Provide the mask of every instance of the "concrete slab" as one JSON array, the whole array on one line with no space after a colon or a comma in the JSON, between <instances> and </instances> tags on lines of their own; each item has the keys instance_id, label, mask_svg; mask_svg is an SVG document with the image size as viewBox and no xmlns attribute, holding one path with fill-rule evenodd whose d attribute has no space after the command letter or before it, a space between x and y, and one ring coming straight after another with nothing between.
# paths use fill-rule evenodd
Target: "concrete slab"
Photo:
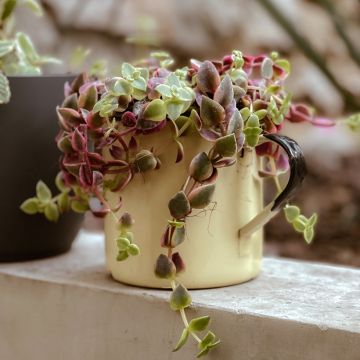
<instances>
[{"instance_id":1,"label":"concrete slab","mask_svg":"<svg viewBox=\"0 0 360 360\"><path fill-rule=\"evenodd\" d=\"M0 265L0 360L85 359L89 360L192 359L196 353L195 344L190 341L180 353L170 352L182 329L180 317L168 308L169 291L155 290L125 286L112 280L105 269L103 243L101 234L82 233L75 243L72 251L68 254L45 260ZM245 284L220 289L192 291L194 305L189 311L189 317L209 314L212 318L212 328L224 343L210 355L208 359L305 360L360 360L360 270L278 259L266 258L263 265L264 270L260 277Z\"/></svg>"}]
</instances>

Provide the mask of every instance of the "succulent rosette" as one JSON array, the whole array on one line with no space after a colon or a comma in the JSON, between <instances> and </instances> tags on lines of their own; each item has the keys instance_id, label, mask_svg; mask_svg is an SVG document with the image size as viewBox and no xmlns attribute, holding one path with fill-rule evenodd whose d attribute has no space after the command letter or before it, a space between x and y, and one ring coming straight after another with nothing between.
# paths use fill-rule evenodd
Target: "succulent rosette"
<instances>
[{"instance_id":1,"label":"succulent rosette","mask_svg":"<svg viewBox=\"0 0 360 360\"><path fill-rule=\"evenodd\" d=\"M175 351L179 349L191 335L198 343L199 357L206 354L220 342L210 330L202 339L198 333L207 329L210 317L200 317L187 322L184 310L191 302L190 295L184 286L177 281L176 275L185 269L185 263L175 248L185 240L186 218L196 209L205 209L211 203L216 184L217 174L220 168L234 165L244 148L255 148L257 155L264 158L264 166L259 172L260 176L274 178L278 193L283 192L277 177L289 168L288 160L280 148L281 142L270 142L272 135L280 131L285 121L317 123L312 110L304 105L291 104L291 96L284 90L284 82L290 71L290 64L276 54L244 57L240 51L236 51L219 61L202 61L192 60L189 66L172 71L167 68L173 61L164 53L158 53L150 59L140 62L140 68L124 62L119 77L102 80L88 78L84 73L65 86L65 101L57 109L60 131L56 139L58 147L62 153L60 160L60 172L56 182L61 193L53 197L44 183L39 182L36 197L26 200L21 207L27 213L44 213L48 219L56 221L61 213L71 209L77 212L92 211L95 216L103 217L109 213L119 224L119 234L115 240L118 246L118 260L122 261L141 252L131 231L132 217L127 212L118 217L122 198L114 209L106 201L106 191L119 193L130 184L132 179L140 174L152 171L163 171L159 157L152 147L145 148L139 145L138 136L151 134L155 132L163 133L177 148L177 155L173 162L182 161L185 150L181 138L189 133L196 138L208 141L211 145L210 151L197 154L190 163L188 178L184 180L184 185L169 201L169 216L160 245L167 250L167 255L160 254L155 265L155 275L169 280L173 289L170 301L172 309L181 313L185 327ZM287 219L310 243L313 237L316 214L307 219L296 206L286 204L284 208ZM288 199L291 189L283 196L277 207Z\"/></svg>"}]
</instances>

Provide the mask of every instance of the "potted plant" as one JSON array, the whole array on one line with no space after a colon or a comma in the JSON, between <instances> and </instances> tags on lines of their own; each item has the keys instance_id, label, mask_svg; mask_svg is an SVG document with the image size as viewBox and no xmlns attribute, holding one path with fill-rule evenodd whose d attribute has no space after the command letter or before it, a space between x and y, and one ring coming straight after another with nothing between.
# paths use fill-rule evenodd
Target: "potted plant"
<instances>
[{"instance_id":1,"label":"potted plant","mask_svg":"<svg viewBox=\"0 0 360 360\"><path fill-rule=\"evenodd\" d=\"M274 53L269 56L244 56L238 50L219 61L191 61L191 66L171 71L166 68L171 62L166 53L158 53L139 67L126 63L122 65L121 76L102 81L82 78L82 86L71 91L57 110L60 128L56 143L62 152L58 181L61 193L51 200L57 213L72 209L78 212L91 210L95 216L105 217L106 250L107 266L114 278L125 283L144 287L171 288L170 307L180 313L185 328L174 350L178 350L191 335L199 345L198 357L203 356L220 342L208 328L210 320L208 316L188 320L184 310L192 303L188 288L208 288L240 283L256 277L260 273L262 252L262 226L283 208L286 218L310 243L313 239L316 214L308 218L300 213L300 209L287 202L306 174L304 158L300 148L294 140L279 134L284 121L315 121L311 111L303 105L292 104L284 88L284 81L290 71L289 63ZM277 190L275 200L263 208L262 178L274 178ZM37 197L27 200L27 207L32 213L43 212L45 204ZM281 186L278 176L290 168L290 174L286 186Z\"/></svg>"},{"instance_id":2,"label":"potted plant","mask_svg":"<svg viewBox=\"0 0 360 360\"><path fill-rule=\"evenodd\" d=\"M55 225L40 217L35 220L26 216L19 208L24 199L32 194L34 185L39 177L50 182L57 173L59 151L53 146L53 138L57 132L57 126L53 119L56 114L54 107L62 101L64 82L74 79L71 75L57 76L40 76L43 65L50 62L58 62L58 60L48 57L40 56L35 49L29 37L25 34L20 32L13 34L13 12L17 4L22 3L29 6L37 15L41 15L41 8L38 3L32 0L18 1L9 0L1 2L0 16L0 129L2 136L0 158L3 168L0 174L0 182L5 190L2 196L0 208L1 219L0 224L1 239L0 244L0 261L12 261L23 260L57 254L68 250L80 225L81 216L67 215ZM46 189L47 194L51 189Z\"/></svg>"}]
</instances>

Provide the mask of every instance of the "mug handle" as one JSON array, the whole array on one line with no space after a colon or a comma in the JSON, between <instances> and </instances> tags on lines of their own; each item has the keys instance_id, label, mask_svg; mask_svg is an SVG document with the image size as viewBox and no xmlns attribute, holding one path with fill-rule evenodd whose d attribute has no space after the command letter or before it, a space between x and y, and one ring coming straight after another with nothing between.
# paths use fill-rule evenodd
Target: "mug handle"
<instances>
[{"instance_id":1,"label":"mug handle","mask_svg":"<svg viewBox=\"0 0 360 360\"><path fill-rule=\"evenodd\" d=\"M248 236L261 228L279 212L281 205L292 197L302 183L307 173L306 165L304 155L302 150L297 142L287 136L275 134L263 134L263 136L271 141L276 143L284 149L289 159L290 170L290 174L288 182L282 192L257 215L246 224L239 230L239 238Z\"/></svg>"}]
</instances>

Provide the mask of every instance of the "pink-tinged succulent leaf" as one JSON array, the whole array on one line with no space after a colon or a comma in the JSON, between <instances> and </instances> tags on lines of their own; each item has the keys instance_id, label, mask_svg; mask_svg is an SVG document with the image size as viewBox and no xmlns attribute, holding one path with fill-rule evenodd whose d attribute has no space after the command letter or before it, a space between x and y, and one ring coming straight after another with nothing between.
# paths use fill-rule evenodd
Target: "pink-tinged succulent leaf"
<instances>
[{"instance_id":1,"label":"pink-tinged succulent leaf","mask_svg":"<svg viewBox=\"0 0 360 360\"><path fill-rule=\"evenodd\" d=\"M220 83L220 76L218 71L213 63L209 61L204 61L201 65L198 72L197 77L197 85L201 92L206 93L214 93L218 87Z\"/></svg>"},{"instance_id":2,"label":"pink-tinged succulent leaf","mask_svg":"<svg viewBox=\"0 0 360 360\"><path fill-rule=\"evenodd\" d=\"M237 149L238 153L241 151L244 145L245 141L245 135L244 133L240 133L238 137L237 138Z\"/></svg>"},{"instance_id":3,"label":"pink-tinged succulent leaf","mask_svg":"<svg viewBox=\"0 0 360 360\"><path fill-rule=\"evenodd\" d=\"M256 154L259 156L271 155L272 157L273 151L273 143L269 141L267 142L265 142L256 146L255 151L256 149Z\"/></svg>"},{"instance_id":4,"label":"pink-tinged succulent leaf","mask_svg":"<svg viewBox=\"0 0 360 360\"><path fill-rule=\"evenodd\" d=\"M78 104L79 108L83 108L89 111L91 111L97 101L98 97L97 90L95 85L89 86L86 90L81 93L78 100Z\"/></svg>"},{"instance_id":5,"label":"pink-tinged succulent leaf","mask_svg":"<svg viewBox=\"0 0 360 360\"><path fill-rule=\"evenodd\" d=\"M129 163L123 160L110 160L112 161L108 161L103 167L102 171L106 174L116 174L125 173L129 171L130 167Z\"/></svg>"},{"instance_id":6,"label":"pink-tinged succulent leaf","mask_svg":"<svg viewBox=\"0 0 360 360\"><path fill-rule=\"evenodd\" d=\"M71 88L73 92L79 92L80 88L87 82L88 82L88 77L86 73L81 73L73 80L71 84Z\"/></svg>"},{"instance_id":7,"label":"pink-tinged succulent leaf","mask_svg":"<svg viewBox=\"0 0 360 360\"><path fill-rule=\"evenodd\" d=\"M312 124L319 127L331 127L336 125L336 121L333 119L326 118L320 117L315 117L311 120L311 124Z\"/></svg>"},{"instance_id":8,"label":"pink-tinged succulent leaf","mask_svg":"<svg viewBox=\"0 0 360 360\"><path fill-rule=\"evenodd\" d=\"M195 109L192 109L191 112L190 116L189 116L192 121L192 122L195 126L198 131L200 131L202 128L202 122L200 117Z\"/></svg>"},{"instance_id":9,"label":"pink-tinged succulent leaf","mask_svg":"<svg viewBox=\"0 0 360 360\"><path fill-rule=\"evenodd\" d=\"M135 137L134 136L130 136L132 137L130 138L128 146L129 150L134 151L136 151L138 148L138 143Z\"/></svg>"},{"instance_id":10,"label":"pink-tinged succulent leaf","mask_svg":"<svg viewBox=\"0 0 360 360\"><path fill-rule=\"evenodd\" d=\"M93 175L90 167L86 164L82 164L80 167L79 172L79 181L82 186L86 188L89 187L91 187L93 184Z\"/></svg>"},{"instance_id":11,"label":"pink-tinged succulent leaf","mask_svg":"<svg viewBox=\"0 0 360 360\"><path fill-rule=\"evenodd\" d=\"M61 108L71 108L75 110L78 110L78 95L75 93L72 94L67 96L64 100L61 106Z\"/></svg>"},{"instance_id":12,"label":"pink-tinged succulent leaf","mask_svg":"<svg viewBox=\"0 0 360 360\"><path fill-rule=\"evenodd\" d=\"M234 133L227 135L220 138L216 140L215 147L215 149L216 153L223 157L230 157L234 155L236 153L237 149L237 143L236 138Z\"/></svg>"},{"instance_id":13,"label":"pink-tinged succulent leaf","mask_svg":"<svg viewBox=\"0 0 360 360\"><path fill-rule=\"evenodd\" d=\"M137 119L135 115L132 112L128 111L127 111L122 115L121 120L122 124L126 127L132 128L132 127L136 126Z\"/></svg>"},{"instance_id":14,"label":"pink-tinged succulent leaf","mask_svg":"<svg viewBox=\"0 0 360 360\"><path fill-rule=\"evenodd\" d=\"M162 236L161 241L161 247L166 248L170 247L171 238L174 230L174 227L170 225L169 224L166 228L166 229Z\"/></svg>"},{"instance_id":15,"label":"pink-tinged succulent leaf","mask_svg":"<svg viewBox=\"0 0 360 360\"><path fill-rule=\"evenodd\" d=\"M234 99L227 105L227 107L225 109L225 117L224 121L227 125L229 123L234 114L237 109L236 107L236 103Z\"/></svg>"},{"instance_id":16,"label":"pink-tinged succulent leaf","mask_svg":"<svg viewBox=\"0 0 360 360\"><path fill-rule=\"evenodd\" d=\"M191 69L193 69L197 71L199 70L202 64L202 62L198 60L194 59L191 59L190 61L190 65Z\"/></svg>"},{"instance_id":17,"label":"pink-tinged succulent leaf","mask_svg":"<svg viewBox=\"0 0 360 360\"><path fill-rule=\"evenodd\" d=\"M214 184L216 181L218 177L218 170L214 167L213 166L213 171L210 177L206 179L206 180L202 182L203 185L208 184Z\"/></svg>"},{"instance_id":18,"label":"pink-tinged succulent leaf","mask_svg":"<svg viewBox=\"0 0 360 360\"><path fill-rule=\"evenodd\" d=\"M210 203L212 199L215 189L215 184L205 184L207 185L202 185L196 188L191 191L188 197L190 204L191 207L197 209L202 209L208 206Z\"/></svg>"},{"instance_id":19,"label":"pink-tinged succulent leaf","mask_svg":"<svg viewBox=\"0 0 360 360\"><path fill-rule=\"evenodd\" d=\"M170 200L168 204L168 206L170 213L175 219L179 220L185 218L191 211L191 209L189 201L184 192L185 191L180 191L174 195Z\"/></svg>"},{"instance_id":20,"label":"pink-tinged succulent leaf","mask_svg":"<svg viewBox=\"0 0 360 360\"><path fill-rule=\"evenodd\" d=\"M62 160L62 164L65 169L70 173L73 175L78 176L80 167L84 162L80 160L77 154L65 154Z\"/></svg>"},{"instance_id":21,"label":"pink-tinged succulent leaf","mask_svg":"<svg viewBox=\"0 0 360 360\"><path fill-rule=\"evenodd\" d=\"M166 120L158 122L156 121L146 120L142 118L138 119L136 127L137 129L137 133L149 134L152 133L157 132L164 128L165 127L167 122Z\"/></svg>"},{"instance_id":22,"label":"pink-tinged succulent leaf","mask_svg":"<svg viewBox=\"0 0 360 360\"><path fill-rule=\"evenodd\" d=\"M202 128L199 132L200 136L206 140L212 142L214 142L222 135L215 131L216 130Z\"/></svg>"},{"instance_id":23,"label":"pink-tinged succulent leaf","mask_svg":"<svg viewBox=\"0 0 360 360\"><path fill-rule=\"evenodd\" d=\"M71 108L57 108L57 112L59 121L61 125L65 130L69 130L75 127L80 125L83 122L81 116L78 111L75 110Z\"/></svg>"},{"instance_id":24,"label":"pink-tinged succulent leaf","mask_svg":"<svg viewBox=\"0 0 360 360\"><path fill-rule=\"evenodd\" d=\"M90 112L86 118L86 120L85 118L87 124L90 129L98 129L102 127L106 122L106 118L101 117L99 112L95 113L95 114Z\"/></svg>"},{"instance_id":25,"label":"pink-tinged succulent leaf","mask_svg":"<svg viewBox=\"0 0 360 360\"><path fill-rule=\"evenodd\" d=\"M95 168L99 168L105 164L105 161L101 155L97 153L93 152L87 152L87 155L86 155L89 161L91 166Z\"/></svg>"},{"instance_id":26,"label":"pink-tinged succulent leaf","mask_svg":"<svg viewBox=\"0 0 360 360\"><path fill-rule=\"evenodd\" d=\"M236 134L241 131L242 131L244 126L244 122L240 113L236 108L233 114L228 123L227 132L229 134L235 133Z\"/></svg>"},{"instance_id":27,"label":"pink-tinged succulent leaf","mask_svg":"<svg viewBox=\"0 0 360 360\"><path fill-rule=\"evenodd\" d=\"M129 183L132 179L133 177L133 173L129 170L125 173L118 173L112 180L108 180L106 181L106 185L109 190L113 192L119 192L123 190Z\"/></svg>"},{"instance_id":28,"label":"pink-tinged succulent leaf","mask_svg":"<svg viewBox=\"0 0 360 360\"><path fill-rule=\"evenodd\" d=\"M125 158L125 151L121 147L114 145L109 148L110 155L115 159L118 160L124 160Z\"/></svg>"},{"instance_id":29,"label":"pink-tinged succulent leaf","mask_svg":"<svg viewBox=\"0 0 360 360\"><path fill-rule=\"evenodd\" d=\"M276 169L280 172L282 173L288 171L289 169L289 163L288 159L285 155L281 154L280 153L276 161Z\"/></svg>"},{"instance_id":30,"label":"pink-tinged succulent leaf","mask_svg":"<svg viewBox=\"0 0 360 360\"><path fill-rule=\"evenodd\" d=\"M312 111L307 105L303 104L294 104L290 106L290 110L286 117L290 122L302 122L306 121L311 122L311 121L313 117Z\"/></svg>"},{"instance_id":31,"label":"pink-tinged succulent leaf","mask_svg":"<svg viewBox=\"0 0 360 360\"><path fill-rule=\"evenodd\" d=\"M175 265L177 274L182 272L185 271L186 268L185 263L179 253L180 252L177 252L172 255L172 260Z\"/></svg>"},{"instance_id":32,"label":"pink-tinged succulent leaf","mask_svg":"<svg viewBox=\"0 0 360 360\"><path fill-rule=\"evenodd\" d=\"M183 226L181 227L175 227L173 231L173 233L171 237L170 247L173 248L174 248L181 244L185 239L185 227Z\"/></svg>"},{"instance_id":33,"label":"pink-tinged succulent leaf","mask_svg":"<svg viewBox=\"0 0 360 360\"><path fill-rule=\"evenodd\" d=\"M213 99L225 108L234 100L234 94L233 87L231 79L229 75L224 75L226 76L222 79L220 84L216 90L214 94L214 98Z\"/></svg>"},{"instance_id":34,"label":"pink-tinged succulent leaf","mask_svg":"<svg viewBox=\"0 0 360 360\"><path fill-rule=\"evenodd\" d=\"M212 165L217 168L227 167L231 166L236 163L236 158L222 158L222 159L217 161Z\"/></svg>"},{"instance_id":35,"label":"pink-tinged succulent leaf","mask_svg":"<svg viewBox=\"0 0 360 360\"><path fill-rule=\"evenodd\" d=\"M89 200L89 204L90 210L94 216L101 218L104 218L110 211L110 209L104 206L101 201L97 198L95 197L91 197Z\"/></svg>"},{"instance_id":36,"label":"pink-tinged succulent leaf","mask_svg":"<svg viewBox=\"0 0 360 360\"><path fill-rule=\"evenodd\" d=\"M206 180L212 175L213 171L213 167L211 162L208 156L205 152L200 152L202 153L197 154L192 160L189 167L189 172L191 177L195 180L199 182L202 182Z\"/></svg>"},{"instance_id":37,"label":"pink-tinged succulent leaf","mask_svg":"<svg viewBox=\"0 0 360 360\"><path fill-rule=\"evenodd\" d=\"M259 170L258 173L261 178L265 178L272 177L276 176L277 174L270 171L270 170L262 169L264 170Z\"/></svg>"},{"instance_id":38,"label":"pink-tinged succulent leaf","mask_svg":"<svg viewBox=\"0 0 360 360\"><path fill-rule=\"evenodd\" d=\"M101 185L103 182L104 177L102 173L98 171L94 171L92 172L93 176L93 184L97 186Z\"/></svg>"},{"instance_id":39,"label":"pink-tinged succulent leaf","mask_svg":"<svg viewBox=\"0 0 360 360\"><path fill-rule=\"evenodd\" d=\"M175 141L177 148L177 153L176 160L175 162L177 163L181 161L182 161L182 160L184 156L184 149L183 145L180 141L175 139Z\"/></svg>"},{"instance_id":40,"label":"pink-tinged succulent leaf","mask_svg":"<svg viewBox=\"0 0 360 360\"><path fill-rule=\"evenodd\" d=\"M223 107L215 101L205 96L203 96L200 108L200 116L204 127L209 128L213 126L219 125L225 118L225 111Z\"/></svg>"},{"instance_id":41,"label":"pink-tinged succulent leaf","mask_svg":"<svg viewBox=\"0 0 360 360\"><path fill-rule=\"evenodd\" d=\"M64 153L70 153L74 150L73 149L71 144L70 135L64 135L58 139L57 142L57 146L60 151Z\"/></svg>"},{"instance_id":42,"label":"pink-tinged succulent leaf","mask_svg":"<svg viewBox=\"0 0 360 360\"><path fill-rule=\"evenodd\" d=\"M163 254L161 254L158 258L156 262L155 269L155 275L160 278L166 279L170 279L173 278L176 272L176 268L174 264L170 258Z\"/></svg>"},{"instance_id":43,"label":"pink-tinged succulent leaf","mask_svg":"<svg viewBox=\"0 0 360 360\"><path fill-rule=\"evenodd\" d=\"M112 213L113 212L116 212L120 210L123 204L122 197L120 196L118 200L118 201L115 206L111 208ZM134 222L129 213L125 212L122 216L119 223L124 224L124 221L122 220L125 214L128 214L129 216L129 218L128 219L132 221L132 224L129 226L127 227L131 227L131 226Z\"/></svg>"},{"instance_id":44,"label":"pink-tinged succulent leaf","mask_svg":"<svg viewBox=\"0 0 360 360\"><path fill-rule=\"evenodd\" d=\"M82 152L86 151L87 147L87 143L84 135L80 132L79 127L75 129L72 135L71 141L72 147L75 151Z\"/></svg>"}]
</instances>

